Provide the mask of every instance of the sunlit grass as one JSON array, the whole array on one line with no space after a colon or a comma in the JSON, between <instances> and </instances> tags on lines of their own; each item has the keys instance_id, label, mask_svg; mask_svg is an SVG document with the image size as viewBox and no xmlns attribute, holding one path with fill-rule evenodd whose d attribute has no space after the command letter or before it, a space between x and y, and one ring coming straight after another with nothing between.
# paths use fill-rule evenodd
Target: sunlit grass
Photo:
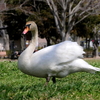
<instances>
[{"instance_id":1,"label":"sunlit grass","mask_svg":"<svg viewBox=\"0 0 100 100\"><path fill-rule=\"evenodd\" d=\"M0 62L0 100L99 100L100 98L100 74L99 72L96 74L85 73L85 72L71 74L66 77L61 79L57 79L57 83L55 84L53 84L51 80L48 86L44 86L45 80L45 79L33 77L22 73L21 71L17 69L17 62L12 62L6 61L4 62ZM88 62L94 66L99 67L100 67L100 60L87 60Z\"/></svg>"}]
</instances>

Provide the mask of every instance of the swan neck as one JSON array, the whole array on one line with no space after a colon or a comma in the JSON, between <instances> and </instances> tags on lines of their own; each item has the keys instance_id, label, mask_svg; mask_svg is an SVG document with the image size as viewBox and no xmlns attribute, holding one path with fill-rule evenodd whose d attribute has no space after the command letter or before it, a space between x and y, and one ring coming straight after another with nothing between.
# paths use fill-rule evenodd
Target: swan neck
<instances>
[{"instance_id":1,"label":"swan neck","mask_svg":"<svg viewBox=\"0 0 100 100\"><path fill-rule=\"evenodd\" d=\"M38 43L38 30L36 29L35 31L31 31L32 35L31 43L30 44L34 45L36 47Z\"/></svg>"},{"instance_id":2,"label":"swan neck","mask_svg":"<svg viewBox=\"0 0 100 100\"><path fill-rule=\"evenodd\" d=\"M35 31L31 31L32 34L32 38L29 46L22 52L21 57L24 57L25 60L27 58L28 59L32 56L35 49L37 45L38 41L38 32L37 27Z\"/></svg>"},{"instance_id":3,"label":"swan neck","mask_svg":"<svg viewBox=\"0 0 100 100\"><path fill-rule=\"evenodd\" d=\"M29 50L27 51L31 53L29 54L33 53L38 43L38 30L37 27L35 31L31 31L32 35L32 38L30 44L27 49Z\"/></svg>"}]
</instances>

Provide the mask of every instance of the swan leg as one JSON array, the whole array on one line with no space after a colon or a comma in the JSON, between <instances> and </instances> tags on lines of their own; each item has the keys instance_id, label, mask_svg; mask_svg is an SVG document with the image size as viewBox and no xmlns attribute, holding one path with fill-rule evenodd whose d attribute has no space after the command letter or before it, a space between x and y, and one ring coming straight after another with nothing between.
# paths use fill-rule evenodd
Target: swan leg
<instances>
[{"instance_id":1,"label":"swan leg","mask_svg":"<svg viewBox=\"0 0 100 100\"><path fill-rule=\"evenodd\" d=\"M52 78L53 83L56 83L56 79L57 78L53 77Z\"/></svg>"},{"instance_id":2,"label":"swan leg","mask_svg":"<svg viewBox=\"0 0 100 100\"><path fill-rule=\"evenodd\" d=\"M47 78L46 76L46 81L45 86L48 85L48 81L49 82L51 77L49 75Z\"/></svg>"},{"instance_id":3,"label":"swan leg","mask_svg":"<svg viewBox=\"0 0 100 100\"><path fill-rule=\"evenodd\" d=\"M46 81L45 86L48 85L49 82L51 78L49 75L47 78L46 76ZM57 78L53 77L52 78L53 83L56 83L56 79Z\"/></svg>"}]
</instances>

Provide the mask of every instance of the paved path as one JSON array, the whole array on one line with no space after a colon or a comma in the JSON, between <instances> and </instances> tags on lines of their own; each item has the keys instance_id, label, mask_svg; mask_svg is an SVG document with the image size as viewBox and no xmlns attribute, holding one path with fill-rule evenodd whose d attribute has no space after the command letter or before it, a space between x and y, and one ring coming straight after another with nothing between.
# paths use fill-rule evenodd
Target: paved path
<instances>
[{"instance_id":1,"label":"paved path","mask_svg":"<svg viewBox=\"0 0 100 100\"><path fill-rule=\"evenodd\" d=\"M85 60L91 60L95 59L96 60L100 60L100 57L96 57L98 58L82 58ZM14 60L10 59L0 59L0 63L2 61L17 61L17 59Z\"/></svg>"}]
</instances>

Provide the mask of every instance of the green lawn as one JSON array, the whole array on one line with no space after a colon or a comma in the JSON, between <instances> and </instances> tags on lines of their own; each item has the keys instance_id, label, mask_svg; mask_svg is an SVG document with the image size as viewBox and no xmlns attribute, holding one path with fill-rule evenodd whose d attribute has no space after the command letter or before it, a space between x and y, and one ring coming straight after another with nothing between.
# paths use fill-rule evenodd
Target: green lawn
<instances>
[{"instance_id":1,"label":"green lawn","mask_svg":"<svg viewBox=\"0 0 100 100\"><path fill-rule=\"evenodd\" d=\"M55 84L53 84L51 80L48 86L44 86L45 80L45 79L33 77L22 73L21 71L17 69L17 62L12 61L3 61L5 62L0 62L0 100L100 100L100 74L99 72L95 74L86 73L84 72L71 74L66 77L61 79L57 79L57 83ZM97 67L100 67L100 60L88 60L89 63Z\"/></svg>"}]
</instances>

